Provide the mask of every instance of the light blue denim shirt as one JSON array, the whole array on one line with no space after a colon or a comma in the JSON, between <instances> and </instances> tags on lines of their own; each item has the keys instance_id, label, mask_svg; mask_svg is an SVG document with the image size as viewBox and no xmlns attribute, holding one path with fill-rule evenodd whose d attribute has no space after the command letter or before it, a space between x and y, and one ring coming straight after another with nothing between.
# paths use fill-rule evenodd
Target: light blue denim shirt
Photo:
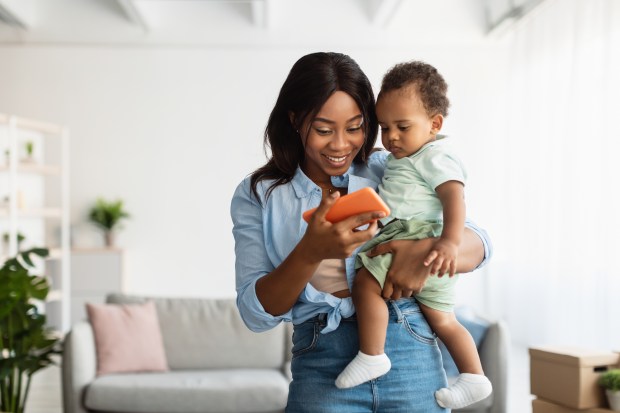
<instances>
[{"instance_id":1,"label":"light blue denim shirt","mask_svg":"<svg viewBox=\"0 0 620 413\"><path fill-rule=\"evenodd\" d=\"M265 195L272 180L260 181L257 188L261 199L261 204L251 192L250 177L246 177L237 188L231 202L231 214L233 222L233 234L235 241L237 303L241 316L248 328L256 332L268 330L283 321L299 324L321 313L327 313L327 325L321 332L326 333L336 329L342 317L350 317L355 311L350 297L341 299L317 290L309 282L290 311L277 317L266 312L257 297L255 288L257 280L272 271L282 263L302 238L308 225L302 218L302 212L318 206L321 200L321 188L313 182L298 168L294 177L289 183L277 186L266 200ZM384 172L388 151L379 151L372 154L367 164L353 164L345 175L331 178L335 187L348 187L348 193L370 186L376 190ZM484 245L485 257L480 266L484 265L491 256L491 244L486 232L467 219L466 225L480 236ZM345 259L347 281L350 289L355 275L355 253Z\"/></svg>"}]
</instances>

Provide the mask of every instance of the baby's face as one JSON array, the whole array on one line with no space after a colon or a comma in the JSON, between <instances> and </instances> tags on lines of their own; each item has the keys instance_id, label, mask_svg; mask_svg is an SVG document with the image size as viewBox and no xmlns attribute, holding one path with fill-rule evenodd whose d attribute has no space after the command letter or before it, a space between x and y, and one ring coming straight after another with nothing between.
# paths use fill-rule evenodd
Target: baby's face
<instances>
[{"instance_id":1,"label":"baby's face","mask_svg":"<svg viewBox=\"0 0 620 413\"><path fill-rule=\"evenodd\" d=\"M414 154L424 145L434 139L438 131L434 125L434 119L427 114L415 88L409 87L395 90L382 94L377 102L376 109L378 119L381 130L381 136L384 147L392 153L397 159Z\"/></svg>"}]
</instances>

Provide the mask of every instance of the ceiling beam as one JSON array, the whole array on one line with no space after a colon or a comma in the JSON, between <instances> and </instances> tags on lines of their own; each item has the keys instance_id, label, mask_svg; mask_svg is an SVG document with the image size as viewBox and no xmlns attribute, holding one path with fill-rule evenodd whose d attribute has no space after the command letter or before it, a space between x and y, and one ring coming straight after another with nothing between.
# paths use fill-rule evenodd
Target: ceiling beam
<instances>
[{"instance_id":1,"label":"ceiling beam","mask_svg":"<svg viewBox=\"0 0 620 413\"><path fill-rule=\"evenodd\" d=\"M134 0L116 0L127 16L131 22L141 27L144 32L150 32L150 26L147 21L144 15L135 4Z\"/></svg>"},{"instance_id":2,"label":"ceiling beam","mask_svg":"<svg viewBox=\"0 0 620 413\"><path fill-rule=\"evenodd\" d=\"M529 0L521 1L521 5L516 5L513 0L509 0L508 6L497 18L493 19L491 11L491 3L496 0L487 0L486 5L487 27L487 36L495 36L500 35L508 30L525 17L530 14L547 0Z\"/></svg>"},{"instance_id":3,"label":"ceiling beam","mask_svg":"<svg viewBox=\"0 0 620 413\"><path fill-rule=\"evenodd\" d=\"M34 5L32 0L0 0L0 19L12 26L22 29L27 30L33 27L34 17L33 19L34 11Z\"/></svg>"},{"instance_id":4,"label":"ceiling beam","mask_svg":"<svg viewBox=\"0 0 620 413\"><path fill-rule=\"evenodd\" d=\"M271 0L254 0L250 2L251 7L252 19L256 27L268 29L272 23L272 17L273 5Z\"/></svg>"},{"instance_id":5,"label":"ceiling beam","mask_svg":"<svg viewBox=\"0 0 620 413\"><path fill-rule=\"evenodd\" d=\"M370 13L372 24L378 27L384 28L388 26L390 22L397 12L402 3L402 0L370 0Z\"/></svg>"}]
</instances>

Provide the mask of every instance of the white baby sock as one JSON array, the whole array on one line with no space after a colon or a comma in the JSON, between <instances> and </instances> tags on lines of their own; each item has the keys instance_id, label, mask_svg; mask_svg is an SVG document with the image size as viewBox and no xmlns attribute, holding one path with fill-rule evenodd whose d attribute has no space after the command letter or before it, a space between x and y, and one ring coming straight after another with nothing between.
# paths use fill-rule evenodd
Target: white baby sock
<instances>
[{"instance_id":1,"label":"white baby sock","mask_svg":"<svg viewBox=\"0 0 620 413\"><path fill-rule=\"evenodd\" d=\"M337 387L342 389L356 386L370 380L386 374L391 369L391 362L385 353L378 355L369 355L365 354L360 351L356 356L338 376L335 383Z\"/></svg>"},{"instance_id":2,"label":"white baby sock","mask_svg":"<svg viewBox=\"0 0 620 413\"><path fill-rule=\"evenodd\" d=\"M439 405L444 408L457 409L470 405L487 397L492 391L492 385L486 376L477 374L463 373L458 376L455 383L447 388L443 388L435 392L435 397Z\"/></svg>"}]
</instances>

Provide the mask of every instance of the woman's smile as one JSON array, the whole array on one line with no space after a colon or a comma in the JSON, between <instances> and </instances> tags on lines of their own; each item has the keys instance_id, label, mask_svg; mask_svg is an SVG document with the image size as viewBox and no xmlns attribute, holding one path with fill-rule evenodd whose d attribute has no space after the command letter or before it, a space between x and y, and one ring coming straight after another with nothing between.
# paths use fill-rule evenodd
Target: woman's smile
<instances>
[{"instance_id":1,"label":"woman's smile","mask_svg":"<svg viewBox=\"0 0 620 413\"><path fill-rule=\"evenodd\" d=\"M342 156L337 156L323 155L333 167L337 167L338 168L343 166L347 163L347 159L350 154L349 152L349 154Z\"/></svg>"}]
</instances>

